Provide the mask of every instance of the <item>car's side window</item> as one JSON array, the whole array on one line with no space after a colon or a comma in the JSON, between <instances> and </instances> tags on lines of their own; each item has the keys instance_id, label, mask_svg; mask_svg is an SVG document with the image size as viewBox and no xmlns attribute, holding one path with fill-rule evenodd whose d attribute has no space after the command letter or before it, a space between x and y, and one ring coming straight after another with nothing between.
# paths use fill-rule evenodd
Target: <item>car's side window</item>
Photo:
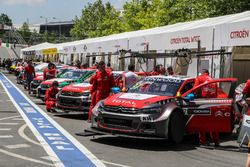
<instances>
[{"instance_id":1,"label":"car's side window","mask_svg":"<svg viewBox=\"0 0 250 167\"><path fill-rule=\"evenodd\" d=\"M189 90L193 88L194 84L194 81L189 81L191 82L186 83L182 89L180 93L183 94Z\"/></svg>"}]
</instances>

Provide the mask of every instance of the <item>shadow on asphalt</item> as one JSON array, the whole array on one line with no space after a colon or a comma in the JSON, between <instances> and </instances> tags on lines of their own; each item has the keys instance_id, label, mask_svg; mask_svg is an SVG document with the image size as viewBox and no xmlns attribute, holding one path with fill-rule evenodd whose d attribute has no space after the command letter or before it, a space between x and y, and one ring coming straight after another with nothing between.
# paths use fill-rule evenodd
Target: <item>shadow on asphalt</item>
<instances>
[{"instance_id":1,"label":"shadow on asphalt","mask_svg":"<svg viewBox=\"0 0 250 167\"><path fill-rule=\"evenodd\" d=\"M199 146L198 141L198 135L189 135L185 136L182 142L178 144L172 142L168 140L161 140L141 139L129 138L123 137L107 136L96 136L96 138L91 139L91 141L103 144L110 145L118 147L121 147L133 149L137 149L151 151L183 151L194 150L198 148L196 147L201 147L207 149L214 150L214 149L218 150L236 152L242 152L242 150L240 150L238 146L232 145L223 145L223 143L229 141L236 140L236 136L235 134L229 135L222 134L220 140L221 138L221 141L222 145L218 147L214 147L212 143L208 146Z\"/></svg>"},{"instance_id":2,"label":"shadow on asphalt","mask_svg":"<svg viewBox=\"0 0 250 167\"><path fill-rule=\"evenodd\" d=\"M87 114L79 113L61 113L57 112L59 113L51 113L54 115L52 116L59 117L70 119L85 120L89 119L88 118L88 115Z\"/></svg>"},{"instance_id":3,"label":"shadow on asphalt","mask_svg":"<svg viewBox=\"0 0 250 167\"><path fill-rule=\"evenodd\" d=\"M188 136L185 136L185 137L182 143L177 144L172 142L168 140L160 140L140 139L131 138L119 137L113 137L107 136L90 139L94 142L95 142L103 144L110 145L118 147L121 147L133 149L137 149L151 151L183 151L194 150L198 146L198 142L197 137L198 136L192 135Z\"/></svg>"},{"instance_id":4,"label":"shadow on asphalt","mask_svg":"<svg viewBox=\"0 0 250 167\"><path fill-rule=\"evenodd\" d=\"M0 110L0 113L17 113L17 111L12 111L2 110L4 111Z\"/></svg>"}]
</instances>

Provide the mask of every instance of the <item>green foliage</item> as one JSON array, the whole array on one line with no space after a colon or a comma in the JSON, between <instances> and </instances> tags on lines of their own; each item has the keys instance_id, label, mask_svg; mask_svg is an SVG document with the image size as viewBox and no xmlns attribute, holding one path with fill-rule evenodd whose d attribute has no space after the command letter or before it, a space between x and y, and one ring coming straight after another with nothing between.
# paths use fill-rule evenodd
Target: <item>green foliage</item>
<instances>
[{"instance_id":1,"label":"green foliage","mask_svg":"<svg viewBox=\"0 0 250 167\"><path fill-rule=\"evenodd\" d=\"M108 35L115 33L123 32L122 31L122 23L120 17L119 18L120 13L114 9L114 7L109 3L104 4L103 5L102 0L98 0L91 4L90 3L82 10L82 14L80 18L76 17L74 20L75 25L73 29L71 29L71 35L76 38L79 39L83 39L89 37L96 37Z\"/></svg>"},{"instance_id":2,"label":"green foliage","mask_svg":"<svg viewBox=\"0 0 250 167\"><path fill-rule=\"evenodd\" d=\"M9 17L9 16L3 13L0 15L0 24L4 24L8 26L12 26L12 21Z\"/></svg>"},{"instance_id":3,"label":"green foliage","mask_svg":"<svg viewBox=\"0 0 250 167\"><path fill-rule=\"evenodd\" d=\"M145 29L172 24L179 22L183 22L212 17L242 12L250 9L250 5L249 0L178 0L129 0L124 4L123 9L123 15L121 16L119 12L114 9L115 8L108 3L104 5L101 0L97 0L92 4L88 4L82 11L82 16L74 18L75 26L71 31L71 35L77 39L81 39L93 37L96 37L118 33L125 31L132 31Z\"/></svg>"},{"instance_id":4,"label":"green foliage","mask_svg":"<svg viewBox=\"0 0 250 167\"><path fill-rule=\"evenodd\" d=\"M29 26L27 22L24 22L22 26L18 31L22 36L25 41L29 41L30 39L30 37L32 33L30 31Z\"/></svg>"}]
</instances>

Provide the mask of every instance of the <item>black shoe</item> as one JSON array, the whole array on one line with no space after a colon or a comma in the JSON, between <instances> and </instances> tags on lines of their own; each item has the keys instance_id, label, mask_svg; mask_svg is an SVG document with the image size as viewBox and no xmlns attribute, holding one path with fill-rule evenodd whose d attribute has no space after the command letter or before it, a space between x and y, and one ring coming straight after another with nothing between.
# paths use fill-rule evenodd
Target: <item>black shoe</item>
<instances>
[{"instance_id":1,"label":"black shoe","mask_svg":"<svg viewBox=\"0 0 250 167\"><path fill-rule=\"evenodd\" d=\"M58 113L57 112L55 109L51 109L51 113L52 112Z\"/></svg>"},{"instance_id":2,"label":"black shoe","mask_svg":"<svg viewBox=\"0 0 250 167\"><path fill-rule=\"evenodd\" d=\"M204 143L199 143L200 146L210 146L210 143L208 142Z\"/></svg>"},{"instance_id":3,"label":"black shoe","mask_svg":"<svg viewBox=\"0 0 250 167\"><path fill-rule=\"evenodd\" d=\"M47 109L47 112L51 112L51 109Z\"/></svg>"},{"instance_id":4,"label":"black shoe","mask_svg":"<svg viewBox=\"0 0 250 167\"><path fill-rule=\"evenodd\" d=\"M218 143L217 141L214 145L215 147L219 147L220 145L219 141Z\"/></svg>"}]
</instances>

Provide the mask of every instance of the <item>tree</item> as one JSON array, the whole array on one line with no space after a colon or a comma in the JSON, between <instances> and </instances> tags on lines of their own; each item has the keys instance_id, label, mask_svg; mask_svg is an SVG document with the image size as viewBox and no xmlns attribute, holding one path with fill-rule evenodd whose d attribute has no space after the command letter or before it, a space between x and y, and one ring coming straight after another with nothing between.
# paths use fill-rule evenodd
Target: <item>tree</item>
<instances>
[{"instance_id":1,"label":"tree","mask_svg":"<svg viewBox=\"0 0 250 167\"><path fill-rule=\"evenodd\" d=\"M20 34L21 34L23 38L26 42L30 40L30 37L32 33L30 31L29 26L27 22L24 22L21 28L18 30Z\"/></svg>"},{"instance_id":2,"label":"tree","mask_svg":"<svg viewBox=\"0 0 250 167\"><path fill-rule=\"evenodd\" d=\"M98 37L108 35L115 33L119 33L123 31L122 28L122 22L120 17L120 13L117 11L115 9L110 3L102 4L102 0L98 0L91 4L89 3L82 11L81 17L80 18L76 17L74 20L75 25L74 26L72 30L71 28L71 34L74 38L78 39L82 39L90 37Z\"/></svg>"},{"instance_id":3,"label":"tree","mask_svg":"<svg viewBox=\"0 0 250 167\"><path fill-rule=\"evenodd\" d=\"M12 26L12 20L8 17L9 16L3 13L0 15L0 24L4 24L8 26Z\"/></svg>"},{"instance_id":4,"label":"tree","mask_svg":"<svg viewBox=\"0 0 250 167\"><path fill-rule=\"evenodd\" d=\"M38 44L39 43L43 42L42 39L42 35L40 34L34 29L33 32L31 32L30 38L28 42L30 45Z\"/></svg>"}]
</instances>

